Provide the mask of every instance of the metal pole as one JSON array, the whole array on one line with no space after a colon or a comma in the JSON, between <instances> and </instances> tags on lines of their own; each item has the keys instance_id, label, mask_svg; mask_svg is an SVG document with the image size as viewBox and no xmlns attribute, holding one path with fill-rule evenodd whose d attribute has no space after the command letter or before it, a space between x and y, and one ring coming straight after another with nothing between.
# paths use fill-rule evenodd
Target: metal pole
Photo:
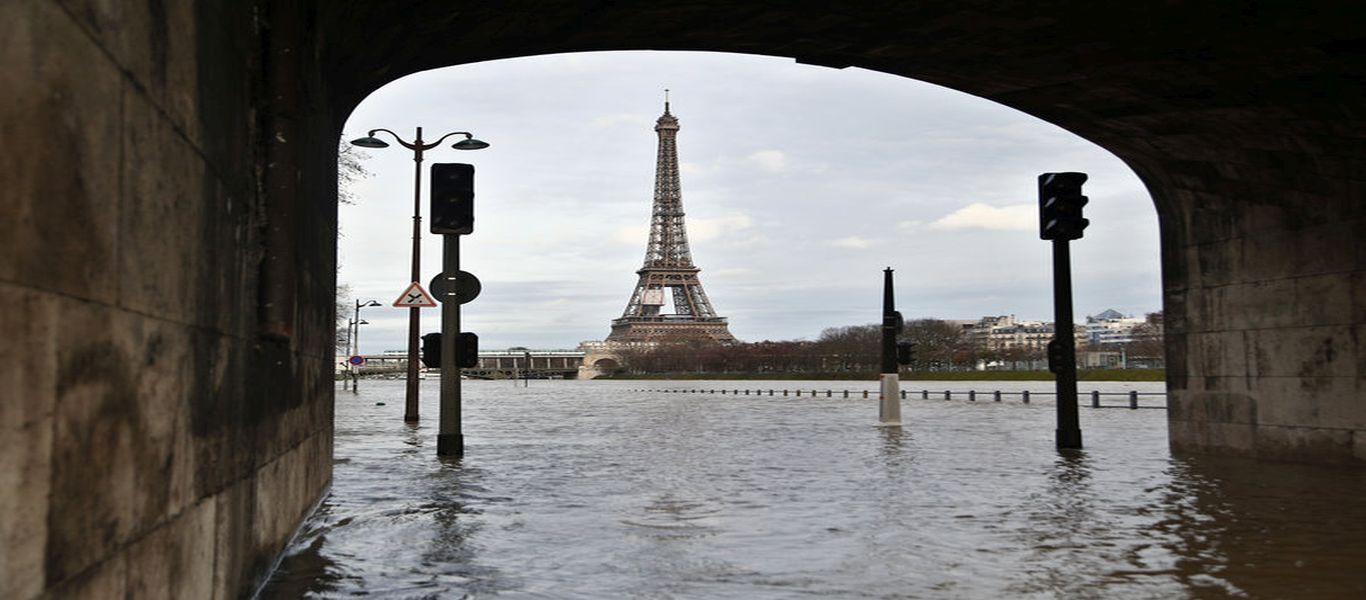
<instances>
[{"instance_id":1,"label":"metal pole","mask_svg":"<svg viewBox=\"0 0 1366 600\"><path fill-rule=\"evenodd\" d=\"M898 366L896 360L896 339L900 324L895 309L893 289L893 270L889 267L884 270L883 316L881 348L880 405L879 423L883 426L901 426L901 420Z\"/></svg>"},{"instance_id":2,"label":"metal pole","mask_svg":"<svg viewBox=\"0 0 1366 600\"><path fill-rule=\"evenodd\" d=\"M1082 435L1079 425L1074 332L1070 264L1069 240L1052 240L1053 252L1055 322L1055 341L1060 347L1061 364L1056 365L1057 421L1055 440L1057 448L1082 448Z\"/></svg>"},{"instance_id":3,"label":"metal pole","mask_svg":"<svg viewBox=\"0 0 1366 600\"><path fill-rule=\"evenodd\" d=\"M343 389L348 390L351 378L351 370L353 366L348 359L352 354L352 329L354 325L354 321L348 321L346 331L346 351L347 359L346 368L343 374Z\"/></svg>"},{"instance_id":4,"label":"metal pole","mask_svg":"<svg viewBox=\"0 0 1366 600\"><path fill-rule=\"evenodd\" d=\"M419 392L418 388L420 308L410 306L408 350L407 379L404 421L416 423L419 419ZM416 282L420 281L420 238L421 218L420 214L421 166L423 154L422 127L417 127L413 145L415 166L414 203L411 269L411 281Z\"/></svg>"},{"instance_id":5,"label":"metal pole","mask_svg":"<svg viewBox=\"0 0 1366 600\"><path fill-rule=\"evenodd\" d=\"M461 390L460 369L458 365L458 354L460 338L460 302L456 295L456 276L460 272L459 235L447 234L443 236L443 276L446 280L443 300L441 304L442 320L439 429L437 443L437 456L463 457L463 436L461 426Z\"/></svg>"},{"instance_id":6,"label":"metal pole","mask_svg":"<svg viewBox=\"0 0 1366 600\"><path fill-rule=\"evenodd\" d=\"M355 300L355 306L354 315L355 319L354 332L352 339L352 350L351 355L360 355L359 350L359 327L360 325L359 312L360 305L359 300ZM352 388L353 393L358 393L358 388L359 370L361 365L352 365L353 380L352 381ZM348 365L350 363L348 356Z\"/></svg>"}]
</instances>

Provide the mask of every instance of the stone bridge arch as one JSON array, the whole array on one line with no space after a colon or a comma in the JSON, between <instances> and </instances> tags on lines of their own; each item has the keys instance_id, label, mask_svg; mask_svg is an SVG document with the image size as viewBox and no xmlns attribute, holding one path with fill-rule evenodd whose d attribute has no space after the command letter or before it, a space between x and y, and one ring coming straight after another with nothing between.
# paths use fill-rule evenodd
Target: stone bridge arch
<instances>
[{"instance_id":1,"label":"stone bridge arch","mask_svg":"<svg viewBox=\"0 0 1366 600\"><path fill-rule=\"evenodd\" d=\"M1134 169L1154 197L1161 230L1171 443L1177 449L1318 462L1366 464L1366 301L1364 116L1366 88L1366 15L1355 2L1260 3L931 2L683 0L655 3L558 0L392 3L373 0L193 1L153 4L16 0L0 4L1 127L15 152L0 164L0 248L0 331L5 332L0 434L6 461L0 504L11 518L0 521L0 597L122 595L141 565L179 561L178 580L160 583L187 597L248 595L330 478L337 137L351 107L386 82L420 70L516 56L600 50L704 50L782 56L835 68L859 66L931 82L1002 103L1057 124L1111 151ZM215 553L197 552L211 536Z\"/></svg>"}]
</instances>

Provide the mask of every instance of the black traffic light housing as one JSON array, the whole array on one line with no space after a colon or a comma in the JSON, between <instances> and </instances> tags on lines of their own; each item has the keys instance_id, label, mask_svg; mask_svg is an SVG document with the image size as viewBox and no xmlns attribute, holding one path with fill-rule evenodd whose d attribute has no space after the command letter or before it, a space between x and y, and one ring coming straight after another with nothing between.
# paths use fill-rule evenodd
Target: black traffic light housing
<instances>
[{"instance_id":1,"label":"black traffic light housing","mask_svg":"<svg viewBox=\"0 0 1366 600\"><path fill-rule=\"evenodd\" d=\"M896 347L897 361L899 365L909 365L915 361L915 356L914 351L915 343L908 341L902 341L897 343Z\"/></svg>"},{"instance_id":2,"label":"black traffic light housing","mask_svg":"<svg viewBox=\"0 0 1366 600\"><path fill-rule=\"evenodd\" d=\"M431 174L431 218L430 231L435 234L469 234L473 232L474 216L474 165L459 163L437 163L432 165Z\"/></svg>"},{"instance_id":3,"label":"black traffic light housing","mask_svg":"<svg viewBox=\"0 0 1366 600\"><path fill-rule=\"evenodd\" d=\"M1083 238L1083 231L1090 222L1082 216L1082 209L1088 202L1088 198L1082 194L1082 185L1089 178L1085 173L1075 172L1039 174L1038 180L1040 215L1040 238L1047 240L1073 240Z\"/></svg>"},{"instance_id":4,"label":"black traffic light housing","mask_svg":"<svg viewBox=\"0 0 1366 600\"><path fill-rule=\"evenodd\" d=\"M457 343L458 354L456 364L457 368L475 368L478 364L478 335L471 332L462 332ZM442 334L438 332L422 336L422 354L421 361L427 368L440 368L442 355L441 348Z\"/></svg>"},{"instance_id":5,"label":"black traffic light housing","mask_svg":"<svg viewBox=\"0 0 1366 600\"><path fill-rule=\"evenodd\" d=\"M1063 342L1055 336L1047 343L1047 355L1049 371L1055 373L1060 373L1067 361L1067 358Z\"/></svg>"}]
</instances>

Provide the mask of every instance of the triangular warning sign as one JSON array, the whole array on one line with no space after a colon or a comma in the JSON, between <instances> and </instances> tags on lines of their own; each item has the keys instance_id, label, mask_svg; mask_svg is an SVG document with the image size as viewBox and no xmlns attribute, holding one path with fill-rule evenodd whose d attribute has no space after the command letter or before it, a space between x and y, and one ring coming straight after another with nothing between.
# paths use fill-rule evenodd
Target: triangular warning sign
<instances>
[{"instance_id":1,"label":"triangular warning sign","mask_svg":"<svg viewBox=\"0 0 1366 600\"><path fill-rule=\"evenodd\" d=\"M412 282L398 298L394 301L393 306L402 308L419 307L437 307L437 302L422 287L418 282Z\"/></svg>"}]
</instances>

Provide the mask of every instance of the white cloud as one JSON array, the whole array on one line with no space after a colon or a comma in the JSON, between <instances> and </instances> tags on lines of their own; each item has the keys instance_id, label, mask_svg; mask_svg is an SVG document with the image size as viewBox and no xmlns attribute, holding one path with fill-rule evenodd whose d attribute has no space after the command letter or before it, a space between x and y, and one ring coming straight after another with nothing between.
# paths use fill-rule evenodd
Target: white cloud
<instances>
[{"instance_id":1,"label":"white cloud","mask_svg":"<svg viewBox=\"0 0 1366 600\"><path fill-rule=\"evenodd\" d=\"M830 242L830 246L852 249L862 249L869 248L878 242L871 240L855 236L851 236Z\"/></svg>"},{"instance_id":2,"label":"white cloud","mask_svg":"<svg viewBox=\"0 0 1366 600\"><path fill-rule=\"evenodd\" d=\"M780 172L786 169L786 156L783 152L776 150L762 150L750 154L747 159L757 164L762 168L771 172Z\"/></svg>"},{"instance_id":3,"label":"white cloud","mask_svg":"<svg viewBox=\"0 0 1366 600\"><path fill-rule=\"evenodd\" d=\"M736 212L721 216L709 218L688 218L686 226L688 230L690 241L707 241L732 234L751 227L753 221L747 214Z\"/></svg>"},{"instance_id":4,"label":"white cloud","mask_svg":"<svg viewBox=\"0 0 1366 600\"><path fill-rule=\"evenodd\" d=\"M980 203L974 203L930 223L929 228L939 230L953 230L980 229L1002 231L1026 231L1037 226L1037 207L1032 205L1015 205L996 207Z\"/></svg>"}]
</instances>

